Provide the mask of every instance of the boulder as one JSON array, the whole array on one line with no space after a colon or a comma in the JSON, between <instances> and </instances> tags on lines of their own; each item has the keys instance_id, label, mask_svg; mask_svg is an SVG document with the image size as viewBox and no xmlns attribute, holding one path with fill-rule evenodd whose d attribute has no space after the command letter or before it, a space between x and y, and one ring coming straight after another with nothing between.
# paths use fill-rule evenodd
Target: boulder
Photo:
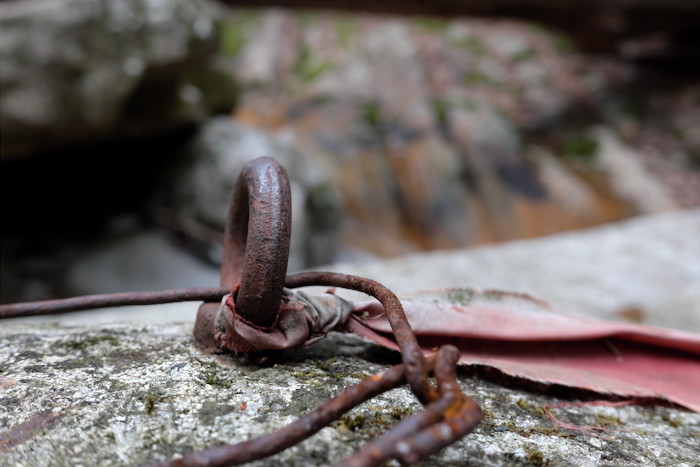
<instances>
[{"instance_id":1,"label":"boulder","mask_svg":"<svg viewBox=\"0 0 700 467\"><path fill-rule=\"evenodd\" d=\"M194 137L186 146L178 158L174 159L170 169L164 172L151 204L157 212L166 212L176 219L205 226L220 234L212 240L220 246L230 208L233 188L242 169L249 161L261 157L272 157L279 161L289 175L292 195L292 242L288 268L293 271L314 264L321 264L333 261L338 248L337 226L341 211L338 191L331 183L332 163L276 141L269 133L253 126L242 124L224 115L211 119L201 126Z\"/></svg>"},{"instance_id":2,"label":"boulder","mask_svg":"<svg viewBox=\"0 0 700 467\"><path fill-rule=\"evenodd\" d=\"M222 29L246 32L228 66L240 85L242 95L234 113L238 121L266 129L272 136L302 152L333 167L329 182L340 190L344 215L337 221L341 248L334 259L347 261L360 252L389 258L418 251L454 248L534 236L605 223L638 212L609 188L604 170L576 167L555 147L545 148L560 161L556 169L574 187L562 190L561 179L544 176L546 160L534 155L550 140L541 135L567 133L561 122L576 114L599 119L602 104L618 83L631 79L627 68L598 66L566 46L563 37L526 23L465 18L442 19L372 15L262 10L242 21L241 10L233 10ZM567 209L570 191L587 192L578 209Z\"/></svg>"},{"instance_id":3,"label":"boulder","mask_svg":"<svg viewBox=\"0 0 700 467\"><path fill-rule=\"evenodd\" d=\"M215 68L206 65L219 44L215 23L220 9L208 0L156 2L137 0L102 2L91 0L30 0L2 2L0 9L0 128L3 134L1 150L3 159L27 155L59 146L162 132L199 120L210 112L208 90L200 84L206 76L216 76Z\"/></svg>"}]
</instances>

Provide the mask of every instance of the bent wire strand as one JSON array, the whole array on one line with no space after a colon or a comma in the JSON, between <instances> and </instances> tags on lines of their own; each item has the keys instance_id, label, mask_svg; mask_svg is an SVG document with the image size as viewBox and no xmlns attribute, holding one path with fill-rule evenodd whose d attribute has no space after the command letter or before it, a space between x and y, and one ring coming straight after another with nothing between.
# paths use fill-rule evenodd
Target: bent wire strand
<instances>
[{"instance_id":1,"label":"bent wire strand","mask_svg":"<svg viewBox=\"0 0 700 467\"><path fill-rule=\"evenodd\" d=\"M91 295L62 299L0 305L0 319L4 319L45 315L50 315L101 308L162 304L191 301L211 301L220 300L225 294L229 293L229 289L220 287L198 287L194 288L173 289L157 291L131 292Z\"/></svg>"}]
</instances>

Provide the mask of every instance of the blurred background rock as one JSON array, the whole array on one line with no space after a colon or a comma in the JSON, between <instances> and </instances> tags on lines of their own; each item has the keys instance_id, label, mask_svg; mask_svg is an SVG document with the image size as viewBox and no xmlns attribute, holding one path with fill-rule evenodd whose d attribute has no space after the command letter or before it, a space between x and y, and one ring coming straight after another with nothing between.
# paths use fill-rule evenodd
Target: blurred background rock
<instances>
[{"instance_id":1,"label":"blurred background rock","mask_svg":"<svg viewBox=\"0 0 700 467\"><path fill-rule=\"evenodd\" d=\"M279 2L33 0L0 3L1 259L2 303L96 293L217 284L221 237L232 187L243 164L259 156L274 156L288 169L294 192L291 271L324 264L401 256L413 252L464 248L590 227L636 216L700 207L700 37L700 8L696 2L613 1L505 2Z\"/></svg>"}]
</instances>

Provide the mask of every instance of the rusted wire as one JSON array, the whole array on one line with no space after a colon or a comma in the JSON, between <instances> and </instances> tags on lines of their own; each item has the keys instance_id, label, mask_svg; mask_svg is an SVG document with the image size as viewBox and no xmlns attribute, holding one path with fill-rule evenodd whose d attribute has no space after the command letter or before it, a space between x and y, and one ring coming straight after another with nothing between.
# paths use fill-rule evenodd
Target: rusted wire
<instances>
[{"instance_id":1,"label":"rusted wire","mask_svg":"<svg viewBox=\"0 0 700 467\"><path fill-rule=\"evenodd\" d=\"M384 307L394 334L401 351L406 372L406 378L414 393L424 404L437 399L438 395L437 391L429 382L424 356L415 336L405 315L401 303L394 293L381 284L370 279L344 274L328 272L308 272L287 276L286 285L291 288L315 285L339 287L360 291L376 298Z\"/></svg>"},{"instance_id":2,"label":"rusted wire","mask_svg":"<svg viewBox=\"0 0 700 467\"><path fill-rule=\"evenodd\" d=\"M376 466L391 458L410 464L417 462L448 445L472 431L482 418L481 407L471 398L462 394L456 377L456 364L459 357L459 350L453 346L445 345L431 358L440 395L439 399L427 405L424 410L409 417L378 439L366 445L359 451L342 463L340 467Z\"/></svg>"},{"instance_id":3,"label":"rusted wire","mask_svg":"<svg viewBox=\"0 0 700 467\"><path fill-rule=\"evenodd\" d=\"M252 461L266 457L282 451L308 438L348 411L373 397L401 385L405 382L404 365L397 365L379 374L371 376L350 387L299 419L277 431L266 434L252 440L210 449L169 461L155 464L152 466L169 467L220 466L238 464Z\"/></svg>"},{"instance_id":4,"label":"rusted wire","mask_svg":"<svg viewBox=\"0 0 700 467\"><path fill-rule=\"evenodd\" d=\"M284 286L291 288L317 285L353 289L375 297L383 305L402 355L403 363L377 375L372 376L349 388L297 421L275 432L242 443L214 448L157 465L177 466L230 465L260 459L281 451L307 438L350 409L379 394L407 382L415 395L425 405L425 409L403 421L380 438L368 444L344 462L343 466L374 466L393 458L405 463L417 462L467 434L479 423L482 413L479 404L461 393L456 374L459 352L454 346L442 346L434 357L425 358L396 295L381 284L370 279L330 272L309 272L285 276L289 249L291 218L291 198L287 174L277 162L269 158L261 158L247 164L236 184L225 239L225 249L220 288L201 288L100 295L33 303L0 306L0 318L59 313L90 308L161 303L191 300L205 300L198 310L194 335L207 351L220 351L215 338L215 320L222 297L235 288L235 309L244 318L265 331L275 324ZM434 373L437 386L432 385L428 376Z\"/></svg>"},{"instance_id":5,"label":"rusted wire","mask_svg":"<svg viewBox=\"0 0 700 467\"><path fill-rule=\"evenodd\" d=\"M191 301L220 301L223 296L229 292L228 288L214 287L199 287L195 288L172 289L159 291L131 292L92 295L61 299L0 305L0 319L59 314L75 311L112 307L160 304Z\"/></svg>"}]
</instances>

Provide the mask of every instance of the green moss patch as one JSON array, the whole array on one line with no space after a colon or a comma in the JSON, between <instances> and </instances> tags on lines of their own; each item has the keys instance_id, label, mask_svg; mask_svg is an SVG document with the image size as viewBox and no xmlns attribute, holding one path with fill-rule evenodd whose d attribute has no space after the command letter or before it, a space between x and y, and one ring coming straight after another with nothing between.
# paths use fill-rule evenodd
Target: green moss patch
<instances>
[{"instance_id":1,"label":"green moss patch","mask_svg":"<svg viewBox=\"0 0 700 467\"><path fill-rule=\"evenodd\" d=\"M336 429L342 432L357 432L368 438L374 438L381 435L387 431L398 422L412 415L415 411L411 408L401 407L392 407L387 409L374 406L370 406L363 410L354 410L343 415L335 422L331 425Z\"/></svg>"},{"instance_id":2,"label":"green moss patch","mask_svg":"<svg viewBox=\"0 0 700 467\"><path fill-rule=\"evenodd\" d=\"M111 335L102 335L98 336L89 336L78 339L70 340L64 344L69 348L75 350L82 350L92 346L94 346L104 342L114 347L119 346L119 340L115 337Z\"/></svg>"},{"instance_id":3,"label":"green moss patch","mask_svg":"<svg viewBox=\"0 0 700 467\"><path fill-rule=\"evenodd\" d=\"M599 144L596 138L588 132L580 132L568 136L564 141L562 149L563 156L567 158L584 162L591 162L597 155L599 148Z\"/></svg>"}]
</instances>

